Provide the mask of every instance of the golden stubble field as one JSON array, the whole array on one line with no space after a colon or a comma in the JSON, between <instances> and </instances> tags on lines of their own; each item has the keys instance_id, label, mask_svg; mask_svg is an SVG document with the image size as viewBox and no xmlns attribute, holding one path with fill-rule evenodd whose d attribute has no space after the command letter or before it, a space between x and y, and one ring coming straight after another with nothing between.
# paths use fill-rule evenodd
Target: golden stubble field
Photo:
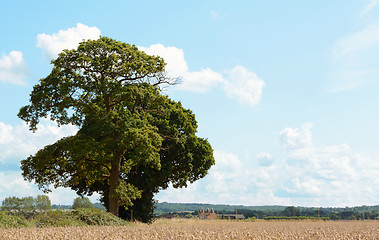
<instances>
[{"instance_id":1,"label":"golden stubble field","mask_svg":"<svg viewBox=\"0 0 379 240\"><path fill-rule=\"evenodd\" d=\"M101 227L97 226L85 227L67 227L43 228L0 229L0 239L86 239L90 240L103 239L200 239L313 239L379 239L379 221L272 221L243 222L215 220L158 220L153 224L149 225L138 223L133 223L129 226L123 227Z\"/></svg>"}]
</instances>

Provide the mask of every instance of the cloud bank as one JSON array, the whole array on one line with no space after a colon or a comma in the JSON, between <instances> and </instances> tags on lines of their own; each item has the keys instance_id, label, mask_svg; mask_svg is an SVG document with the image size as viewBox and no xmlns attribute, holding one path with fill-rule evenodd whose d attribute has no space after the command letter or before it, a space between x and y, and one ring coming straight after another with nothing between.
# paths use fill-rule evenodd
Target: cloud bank
<instances>
[{"instance_id":1,"label":"cloud bank","mask_svg":"<svg viewBox=\"0 0 379 240\"><path fill-rule=\"evenodd\" d=\"M0 201L6 197L11 196L18 196L22 197L27 196L35 196L43 193L37 190L37 186L32 183L24 181L19 167L21 160L35 153L40 149L49 144L51 144L64 137L76 134L77 130L75 126L70 125L58 127L55 123L45 119L42 120L38 126L38 130L34 133L30 131L28 126L24 123L19 125L13 126L0 121L0 166L1 170L0 175ZM53 190L49 195L54 197L51 199L54 204L67 204L67 200L70 203L74 198L76 194L72 191L68 189Z\"/></svg>"},{"instance_id":2,"label":"cloud bank","mask_svg":"<svg viewBox=\"0 0 379 240\"><path fill-rule=\"evenodd\" d=\"M207 67L198 71L190 71L184 57L184 53L183 50L175 47L166 47L161 44L155 44L148 47L139 47L139 49L151 55L157 55L163 57L167 65L167 73L172 77L181 77L181 84L176 86L176 89L182 91L187 91L199 93L206 93L217 87L223 89L227 97L231 99L235 99L239 102L253 107L259 104L261 100L262 92L264 85L264 81L253 72L250 72L247 68L238 65L233 68L222 73L217 72Z\"/></svg>"},{"instance_id":3,"label":"cloud bank","mask_svg":"<svg viewBox=\"0 0 379 240\"><path fill-rule=\"evenodd\" d=\"M24 80L27 76L27 67L25 62L23 58L23 53L19 51L12 51L7 55L3 55L0 59L0 82L6 82L18 85L23 85L25 84Z\"/></svg>"},{"instance_id":4,"label":"cloud bank","mask_svg":"<svg viewBox=\"0 0 379 240\"><path fill-rule=\"evenodd\" d=\"M338 206L375 205L379 196L378 188L379 184L379 167L376 159L371 159L353 151L347 143L328 146L315 146L312 142L311 123L306 123L298 128L287 127L278 133L280 145L286 151L284 155L275 159L268 153L258 153L254 159L247 159L243 161L240 157L232 153L216 150L214 154L216 165L209 170L209 175L185 189L170 189L158 194L159 201L178 202L204 202L230 204L259 205L273 205L277 204L284 205L309 206Z\"/></svg>"},{"instance_id":5,"label":"cloud bank","mask_svg":"<svg viewBox=\"0 0 379 240\"><path fill-rule=\"evenodd\" d=\"M58 32L51 35L43 33L37 35L37 47L42 49L45 55L50 59L55 59L62 50L67 49L73 49L77 47L79 43L85 40L94 40L100 37L101 31L96 27L90 27L80 23L75 26L77 27L69 28L66 30L59 30Z\"/></svg>"}]
</instances>

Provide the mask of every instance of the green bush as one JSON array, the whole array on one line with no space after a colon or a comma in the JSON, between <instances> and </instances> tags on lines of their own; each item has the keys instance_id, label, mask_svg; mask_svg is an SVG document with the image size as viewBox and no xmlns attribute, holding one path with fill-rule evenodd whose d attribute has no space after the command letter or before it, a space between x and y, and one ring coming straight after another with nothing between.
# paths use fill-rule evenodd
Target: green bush
<instances>
[{"instance_id":1,"label":"green bush","mask_svg":"<svg viewBox=\"0 0 379 240\"><path fill-rule=\"evenodd\" d=\"M0 228L14 228L27 227L31 225L26 219L20 216L9 215L7 212L1 211L0 212Z\"/></svg>"},{"instance_id":2,"label":"green bush","mask_svg":"<svg viewBox=\"0 0 379 240\"><path fill-rule=\"evenodd\" d=\"M188 214L184 216L185 218L190 219L195 219L195 218L192 214Z\"/></svg>"},{"instance_id":3,"label":"green bush","mask_svg":"<svg viewBox=\"0 0 379 240\"><path fill-rule=\"evenodd\" d=\"M108 212L103 211L100 209L90 209L80 208L82 209L77 209L70 212L71 216L87 225L115 225L120 226L127 225L128 222L120 218L119 218Z\"/></svg>"},{"instance_id":4,"label":"green bush","mask_svg":"<svg viewBox=\"0 0 379 240\"><path fill-rule=\"evenodd\" d=\"M128 222L120 218L119 218L108 212L103 211L99 209L77 209L70 211L54 210L43 212L31 212L26 214L22 212L12 212L0 211L0 228L9 228L32 227L52 227L75 226L102 225L100 226L123 226L128 224ZM25 219L27 215L28 219Z\"/></svg>"},{"instance_id":5,"label":"green bush","mask_svg":"<svg viewBox=\"0 0 379 240\"><path fill-rule=\"evenodd\" d=\"M36 226L41 227L56 226L54 227L63 226L81 226L86 225L79 220L73 217L71 213L60 210L53 210L55 211L50 211L37 215L31 220Z\"/></svg>"},{"instance_id":6,"label":"green bush","mask_svg":"<svg viewBox=\"0 0 379 240\"><path fill-rule=\"evenodd\" d=\"M250 222L255 222L256 221L256 217L250 217L244 220Z\"/></svg>"}]
</instances>

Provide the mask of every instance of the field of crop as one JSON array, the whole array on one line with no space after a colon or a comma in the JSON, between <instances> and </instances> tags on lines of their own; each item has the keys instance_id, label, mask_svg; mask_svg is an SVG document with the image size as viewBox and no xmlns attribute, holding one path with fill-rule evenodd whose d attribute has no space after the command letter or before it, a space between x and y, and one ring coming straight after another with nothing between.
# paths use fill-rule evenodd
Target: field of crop
<instances>
[{"instance_id":1,"label":"field of crop","mask_svg":"<svg viewBox=\"0 0 379 240\"><path fill-rule=\"evenodd\" d=\"M212 221L200 220L158 220L153 224L149 225L138 223L133 223L129 226L113 227L100 226L80 227L58 227L36 228L0 229L0 239L88 239L92 240L101 239L208 239L379 239L379 221L284 221L268 221L246 222L225 221L217 220Z\"/></svg>"}]
</instances>

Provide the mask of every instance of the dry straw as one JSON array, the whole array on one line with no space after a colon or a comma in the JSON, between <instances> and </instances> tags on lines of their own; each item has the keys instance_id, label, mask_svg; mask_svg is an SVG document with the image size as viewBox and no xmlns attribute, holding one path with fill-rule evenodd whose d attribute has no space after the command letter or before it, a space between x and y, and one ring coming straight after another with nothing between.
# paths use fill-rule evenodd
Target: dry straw
<instances>
[{"instance_id":1,"label":"dry straw","mask_svg":"<svg viewBox=\"0 0 379 240\"><path fill-rule=\"evenodd\" d=\"M329 221L325 222L321 221L268 221L246 222L226 221L216 220L212 221L202 220L158 220L153 224L149 225L137 223L122 227L101 227L97 226L85 227L64 227L5 229L0 229L0 239L86 239L90 240L103 239L107 239L111 240L116 239L379 239L379 221Z\"/></svg>"}]
</instances>

